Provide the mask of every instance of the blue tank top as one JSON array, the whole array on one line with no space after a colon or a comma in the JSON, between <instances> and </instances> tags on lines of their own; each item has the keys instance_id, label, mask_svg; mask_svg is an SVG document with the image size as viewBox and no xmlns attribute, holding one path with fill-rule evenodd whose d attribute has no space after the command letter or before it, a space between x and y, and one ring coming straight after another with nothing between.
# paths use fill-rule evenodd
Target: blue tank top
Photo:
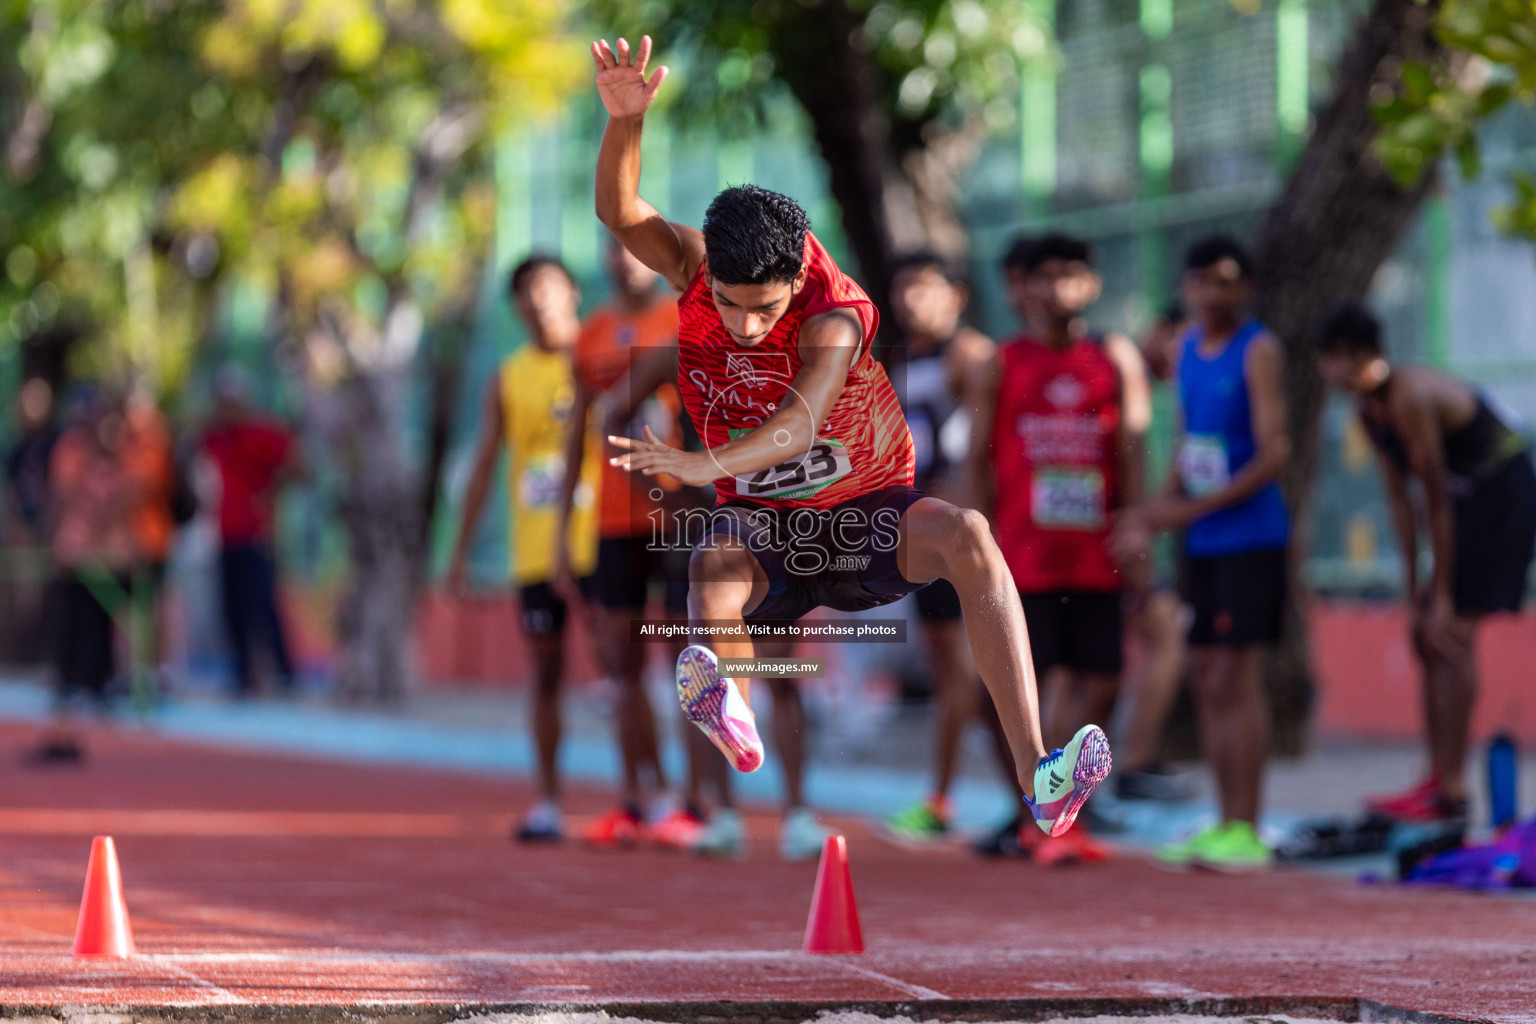
<instances>
[{"instance_id":1,"label":"blue tank top","mask_svg":"<svg viewBox=\"0 0 1536 1024\"><path fill-rule=\"evenodd\" d=\"M1186 494L1201 496L1218 491L1255 456L1249 395L1244 371L1247 351L1264 326L1252 318L1241 327L1220 353L1207 359L1198 352L1203 328L1193 325L1182 342L1179 369L1179 384L1186 433L1178 457L1178 469ZM1193 557L1210 557L1276 548L1286 545L1289 529L1288 513L1278 485L1271 483L1238 505L1221 509L1188 524L1185 535L1186 552Z\"/></svg>"}]
</instances>

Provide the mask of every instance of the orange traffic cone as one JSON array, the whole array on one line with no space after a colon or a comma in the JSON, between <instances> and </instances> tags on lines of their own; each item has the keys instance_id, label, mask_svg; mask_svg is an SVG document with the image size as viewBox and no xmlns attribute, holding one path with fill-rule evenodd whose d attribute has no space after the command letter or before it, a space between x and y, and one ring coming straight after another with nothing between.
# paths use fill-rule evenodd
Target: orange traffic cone
<instances>
[{"instance_id":1,"label":"orange traffic cone","mask_svg":"<svg viewBox=\"0 0 1536 1024\"><path fill-rule=\"evenodd\" d=\"M826 838L819 865L803 946L804 952L834 954L863 953L864 946L848 861L846 838L841 835L833 835Z\"/></svg>"},{"instance_id":2,"label":"orange traffic cone","mask_svg":"<svg viewBox=\"0 0 1536 1024\"><path fill-rule=\"evenodd\" d=\"M135 955L135 947L123 892L120 870L112 837L98 836L93 839L73 949L74 956L126 958Z\"/></svg>"}]
</instances>

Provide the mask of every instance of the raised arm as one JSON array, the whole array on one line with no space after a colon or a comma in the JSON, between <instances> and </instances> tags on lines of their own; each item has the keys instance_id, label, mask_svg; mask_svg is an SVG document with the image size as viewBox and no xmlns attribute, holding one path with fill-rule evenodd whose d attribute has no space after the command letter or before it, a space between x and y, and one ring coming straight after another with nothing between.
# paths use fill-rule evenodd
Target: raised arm
<instances>
[{"instance_id":1,"label":"raised arm","mask_svg":"<svg viewBox=\"0 0 1536 1024\"><path fill-rule=\"evenodd\" d=\"M605 39L592 44L591 50L597 69L596 84L609 118L598 154L595 191L597 215L634 257L663 276L675 290L683 291L703 260L703 239L698 229L668 222L639 195L643 119L669 69L659 66L647 81L645 75L653 44L646 35L633 59L626 39L618 39L616 54Z\"/></svg>"}]
</instances>

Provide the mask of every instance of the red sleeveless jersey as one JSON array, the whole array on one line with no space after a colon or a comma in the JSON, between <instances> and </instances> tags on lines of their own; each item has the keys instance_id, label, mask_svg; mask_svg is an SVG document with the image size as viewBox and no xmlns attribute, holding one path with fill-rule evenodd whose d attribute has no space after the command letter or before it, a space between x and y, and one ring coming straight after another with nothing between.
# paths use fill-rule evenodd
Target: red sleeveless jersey
<instances>
[{"instance_id":1,"label":"red sleeveless jersey","mask_svg":"<svg viewBox=\"0 0 1536 1024\"><path fill-rule=\"evenodd\" d=\"M715 448L761 425L778 410L803 364L798 349L800 327L809 318L839 307L855 312L863 328L863 339L842 391L810 449L764 471L716 480L717 502L744 501L768 506L826 508L889 486L913 484L914 451L901 406L883 367L870 355L879 316L873 303L854 281L842 273L818 241L808 233L805 247L806 283L767 337L755 346L739 346L725 330L701 267L679 300L678 389L695 428L706 446Z\"/></svg>"},{"instance_id":2,"label":"red sleeveless jersey","mask_svg":"<svg viewBox=\"0 0 1536 1024\"><path fill-rule=\"evenodd\" d=\"M995 482L994 532L1019 590L1034 593L1057 590L1117 591L1123 585L1108 547L1110 513L1120 502L1115 439L1121 417L1119 372L1097 343L1083 339L1064 350L1056 350L1027 338L1019 338L1002 347L992 438Z\"/></svg>"}]
</instances>

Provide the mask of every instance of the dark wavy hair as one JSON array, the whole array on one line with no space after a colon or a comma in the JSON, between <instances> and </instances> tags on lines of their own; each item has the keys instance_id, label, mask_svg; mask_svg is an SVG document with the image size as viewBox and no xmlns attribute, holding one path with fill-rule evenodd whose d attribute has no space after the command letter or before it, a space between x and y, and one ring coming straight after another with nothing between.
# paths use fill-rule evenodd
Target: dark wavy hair
<instances>
[{"instance_id":1,"label":"dark wavy hair","mask_svg":"<svg viewBox=\"0 0 1536 1024\"><path fill-rule=\"evenodd\" d=\"M805 212L794 200L779 193L748 184L725 189L713 199L705 214L703 233L709 272L717 280L726 285L761 284L792 281L801 270L809 221Z\"/></svg>"},{"instance_id":2,"label":"dark wavy hair","mask_svg":"<svg viewBox=\"0 0 1536 1024\"><path fill-rule=\"evenodd\" d=\"M1202 238L1192 244L1186 252L1184 266L1186 270L1201 270L1227 259L1232 259L1244 279L1252 278L1253 262L1245 247L1230 235L1218 234Z\"/></svg>"},{"instance_id":3,"label":"dark wavy hair","mask_svg":"<svg viewBox=\"0 0 1536 1024\"><path fill-rule=\"evenodd\" d=\"M528 256L513 269L508 280L508 295L516 296L535 272L544 267L553 267L561 271L574 286L575 278L561 260L552 255L544 253L533 253Z\"/></svg>"},{"instance_id":4,"label":"dark wavy hair","mask_svg":"<svg viewBox=\"0 0 1536 1024\"><path fill-rule=\"evenodd\" d=\"M1315 338L1316 346L1320 354L1346 353L1350 355L1376 356L1382 354L1381 326L1377 318L1360 302L1346 301L1332 309L1321 322Z\"/></svg>"},{"instance_id":5,"label":"dark wavy hair","mask_svg":"<svg viewBox=\"0 0 1536 1024\"><path fill-rule=\"evenodd\" d=\"M1092 245L1086 241L1060 233L1050 233L1040 236L1021 236L1015 239L1003 257L1002 266L1005 271L1015 271L1026 274L1031 273L1049 260L1056 259L1065 262L1080 262L1092 268L1094 255Z\"/></svg>"}]
</instances>

